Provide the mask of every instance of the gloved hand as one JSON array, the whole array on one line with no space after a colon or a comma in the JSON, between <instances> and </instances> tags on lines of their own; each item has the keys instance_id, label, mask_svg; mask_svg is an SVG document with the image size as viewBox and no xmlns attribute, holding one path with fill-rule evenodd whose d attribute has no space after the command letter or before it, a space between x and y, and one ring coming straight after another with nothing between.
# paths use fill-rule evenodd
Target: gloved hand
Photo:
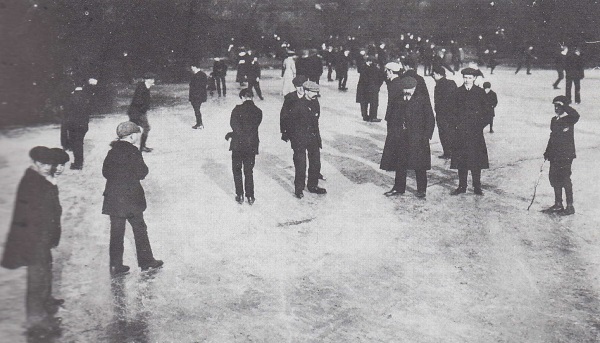
<instances>
[{"instance_id":1,"label":"gloved hand","mask_svg":"<svg viewBox=\"0 0 600 343\"><path fill-rule=\"evenodd\" d=\"M227 140L227 141L233 137L233 132L228 132L225 136L225 140Z\"/></svg>"},{"instance_id":2,"label":"gloved hand","mask_svg":"<svg viewBox=\"0 0 600 343\"><path fill-rule=\"evenodd\" d=\"M281 139L286 142L290 141L289 140L289 137L287 133L288 132L283 132L285 133L282 133Z\"/></svg>"}]
</instances>

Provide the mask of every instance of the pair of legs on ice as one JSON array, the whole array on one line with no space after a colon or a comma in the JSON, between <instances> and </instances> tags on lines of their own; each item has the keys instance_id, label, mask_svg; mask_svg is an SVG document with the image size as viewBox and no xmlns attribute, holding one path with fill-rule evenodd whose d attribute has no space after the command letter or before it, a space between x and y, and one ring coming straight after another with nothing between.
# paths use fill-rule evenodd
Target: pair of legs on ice
<instances>
[{"instance_id":1,"label":"pair of legs on ice","mask_svg":"<svg viewBox=\"0 0 600 343\"><path fill-rule=\"evenodd\" d=\"M295 177L294 181L295 189L295 196L299 199L303 197L303 191L305 187L305 183L309 192L319 194L325 194L327 190L318 186L318 181L323 178L320 172L321 167L320 156L320 149L318 144L310 144L304 148L294 148L293 158L295 169ZM307 156L308 158L308 180L307 177Z\"/></svg>"},{"instance_id":2,"label":"pair of legs on ice","mask_svg":"<svg viewBox=\"0 0 600 343\"><path fill-rule=\"evenodd\" d=\"M62 319L53 317L57 312L59 307L65 302L61 299L57 299L52 296L52 257L50 251L38 251L34 260L27 268L26 314L27 318L28 334L36 336L47 336L59 332L59 325Z\"/></svg>"},{"instance_id":3,"label":"pair of legs on ice","mask_svg":"<svg viewBox=\"0 0 600 343\"><path fill-rule=\"evenodd\" d=\"M109 247L110 267L111 274L122 274L128 272L130 268L123 264L124 242L124 237L127 220L130 224L133 231L138 265L143 271L155 268L159 268L163 265L163 261L154 259L147 232L147 226L144 220L143 213L133 214L128 217L124 217L110 216L110 243Z\"/></svg>"},{"instance_id":4,"label":"pair of legs on ice","mask_svg":"<svg viewBox=\"0 0 600 343\"><path fill-rule=\"evenodd\" d=\"M570 179L571 173L572 159L566 159L564 160L550 161L549 179L551 185L554 189L555 197L555 204L541 212L546 213L556 213L562 215L570 215L575 213L573 197L573 188L571 178ZM563 202L562 191L564 187L567 207L563 207Z\"/></svg>"},{"instance_id":5,"label":"pair of legs on ice","mask_svg":"<svg viewBox=\"0 0 600 343\"><path fill-rule=\"evenodd\" d=\"M255 201L254 193L253 170L255 163L255 152L250 152L232 151L232 169L234 180L236 195L236 201L241 204L244 202L244 191L249 204L252 205ZM243 172L244 178L242 178L242 170Z\"/></svg>"},{"instance_id":6,"label":"pair of legs on ice","mask_svg":"<svg viewBox=\"0 0 600 343\"><path fill-rule=\"evenodd\" d=\"M405 193L406 189L407 169L400 169L396 170L394 186L390 191L384 193L384 195L389 196L401 195ZM426 170L415 170L415 176L417 183L417 197L422 198L426 196L427 183L428 183L427 177Z\"/></svg>"}]
</instances>

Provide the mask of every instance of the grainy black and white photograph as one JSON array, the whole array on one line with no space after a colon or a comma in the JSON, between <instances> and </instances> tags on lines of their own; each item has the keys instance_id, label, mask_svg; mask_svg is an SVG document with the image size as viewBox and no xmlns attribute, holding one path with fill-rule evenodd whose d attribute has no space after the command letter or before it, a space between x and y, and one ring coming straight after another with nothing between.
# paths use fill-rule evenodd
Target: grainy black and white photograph
<instances>
[{"instance_id":1,"label":"grainy black and white photograph","mask_svg":"<svg viewBox=\"0 0 600 343\"><path fill-rule=\"evenodd\" d=\"M0 0L0 341L10 343L337 343L600 343L600 0Z\"/></svg>"}]
</instances>

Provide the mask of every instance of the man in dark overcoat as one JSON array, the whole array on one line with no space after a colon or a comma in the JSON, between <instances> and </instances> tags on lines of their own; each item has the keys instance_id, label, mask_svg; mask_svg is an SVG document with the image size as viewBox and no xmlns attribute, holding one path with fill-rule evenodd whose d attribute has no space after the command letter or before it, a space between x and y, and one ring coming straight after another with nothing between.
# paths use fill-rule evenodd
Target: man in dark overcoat
<instances>
[{"instance_id":1,"label":"man in dark overcoat","mask_svg":"<svg viewBox=\"0 0 600 343\"><path fill-rule=\"evenodd\" d=\"M566 80L566 96L571 102L572 98L571 93L572 85L575 84L575 103L578 104L581 102L580 91L580 82L584 77L584 62L581 55L581 51L579 48L575 48L573 52L567 55L566 60L565 68Z\"/></svg>"},{"instance_id":2,"label":"man in dark overcoat","mask_svg":"<svg viewBox=\"0 0 600 343\"><path fill-rule=\"evenodd\" d=\"M461 71L463 76L464 84L456 90L454 98L455 107L453 124L455 125L455 131L452 151L451 164L451 169L458 169L459 181L459 186L450 195L457 195L466 192L467 184L468 171L471 170L474 193L478 195L483 195L480 178L482 169L489 169L487 149L483 133L483 129L486 125L486 108L487 104L484 90L474 84L474 80L480 73L480 71L472 68L466 68Z\"/></svg>"},{"instance_id":3,"label":"man in dark overcoat","mask_svg":"<svg viewBox=\"0 0 600 343\"><path fill-rule=\"evenodd\" d=\"M558 74L558 78L557 79L553 84L553 88L555 89L559 89L558 85L559 85L560 81L563 80L566 67L566 59L568 52L568 47L563 45L562 47L561 45L561 50L557 55L555 59L555 68Z\"/></svg>"},{"instance_id":4,"label":"man in dark overcoat","mask_svg":"<svg viewBox=\"0 0 600 343\"><path fill-rule=\"evenodd\" d=\"M151 152L153 149L146 146L146 142L151 128L147 116L147 112L150 107L150 88L155 84L156 75L152 73L147 73L143 75L143 81L138 83L128 111L129 120L134 123L140 126L143 130L140 141L140 151L145 152Z\"/></svg>"},{"instance_id":5,"label":"man in dark overcoat","mask_svg":"<svg viewBox=\"0 0 600 343\"><path fill-rule=\"evenodd\" d=\"M296 91L288 93L284 97L284 101L280 113L280 131L282 135L281 138L283 141L288 142L290 138L289 133L290 129L289 125L290 111L294 108L294 104L300 99L304 98L304 89L303 84L308 80L306 76L297 74L292 81L292 82L296 89Z\"/></svg>"},{"instance_id":6,"label":"man in dark overcoat","mask_svg":"<svg viewBox=\"0 0 600 343\"><path fill-rule=\"evenodd\" d=\"M1 263L2 267L12 269L27 266L26 308L27 324L27 334L35 336L46 336L57 332L60 319L51 317L65 301L52 297L52 258L51 249L58 246L61 235L61 220L62 208L60 204L55 172L58 164L64 164L69 158L63 149L58 157L50 148L39 146L30 150L29 155L33 163L26 171L18 186L14 212Z\"/></svg>"},{"instance_id":7,"label":"man in dark overcoat","mask_svg":"<svg viewBox=\"0 0 600 343\"><path fill-rule=\"evenodd\" d=\"M226 139L231 138L230 149L232 152L232 166L236 195L236 201L241 204L244 202L244 184L245 186L245 196L251 206L255 201L253 174L253 170L255 163L255 157L258 153L259 143L259 137L258 130L259 126L262 121L262 111L253 103L253 93L251 89L247 88L242 90L239 95L243 102L241 105L237 105L231 113L230 124L232 132L227 135ZM244 183L242 180L242 168L244 176Z\"/></svg>"},{"instance_id":8,"label":"man in dark overcoat","mask_svg":"<svg viewBox=\"0 0 600 343\"><path fill-rule=\"evenodd\" d=\"M91 111L89 94L83 88L78 86L74 89L65 105L64 112L65 112L63 125L65 125L68 137L69 137L69 146L73 151L74 161L71 165L70 169L80 170L83 168L84 154L83 143L84 145L84 138L88 130L90 111ZM66 149L68 147L62 147Z\"/></svg>"},{"instance_id":9,"label":"man in dark overcoat","mask_svg":"<svg viewBox=\"0 0 600 343\"><path fill-rule=\"evenodd\" d=\"M319 103L316 98L319 92L319 85L311 81L307 81L303 84L304 92L304 97L294 102L293 107L286 113L287 131L294 153L293 157L295 169L295 196L300 199L304 196L303 191L306 185L309 192L319 194L326 194L326 189L318 186L318 181L320 177L321 162L320 161L320 151L322 144L319 127L320 107ZM308 180L306 176L307 160L308 155Z\"/></svg>"},{"instance_id":10,"label":"man in dark overcoat","mask_svg":"<svg viewBox=\"0 0 600 343\"><path fill-rule=\"evenodd\" d=\"M365 61L358 61L359 80L357 85L356 102L360 104L361 114L364 121L375 122L380 122L381 120L377 116L379 101L379 94L380 88L384 81L385 75L377 63L374 57L369 56Z\"/></svg>"},{"instance_id":11,"label":"man in dark overcoat","mask_svg":"<svg viewBox=\"0 0 600 343\"><path fill-rule=\"evenodd\" d=\"M320 77L323 73L323 62L321 57L317 55L316 49L311 49L308 56L304 62L307 65L303 66L306 68L305 74L309 80L319 84ZM297 74L299 74L298 67L297 65Z\"/></svg>"},{"instance_id":12,"label":"man in dark overcoat","mask_svg":"<svg viewBox=\"0 0 600 343\"><path fill-rule=\"evenodd\" d=\"M140 182L148 175L148 168L144 161L142 154L134 147L139 138L140 127L131 122L123 122L117 126L117 139L111 143L111 149L104 160L102 172L107 181L103 195L104 199L102 213L110 216L110 241L109 252L111 273L116 275L127 273L130 268L123 264L124 236L127 220L132 226L136 248L138 265L143 271L161 267L164 261L154 259L148 236L147 229L143 214L146 208L145 194Z\"/></svg>"},{"instance_id":13,"label":"man in dark overcoat","mask_svg":"<svg viewBox=\"0 0 600 343\"><path fill-rule=\"evenodd\" d=\"M351 62L349 57L350 51L347 49L343 49L343 52L341 49L335 56L335 60L334 64L335 66L336 78L338 81L338 90L347 90L346 84L347 82L349 67Z\"/></svg>"},{"instance_id":14,"label":"man in dark overcoat","mask_svg":"<svg viewBox=\"0 0 600 343\"><path fill-rule=\"evenodd\" d=\"M392 196L404 194L406 187L407 170L415 170L417 185L417 197L422 198L426 197L427 181L426 171L431 169L431 162L429 142L432 136L435 126L435 119L430 103L424 99L422 94L416 93L417 81L411 77L398 78L398 86L402 89L402 93L399 97L397 91L393 89L392 99L389 103L390 108L386 116L386 120L388 124L388 135L387 135L380 166L381 169L396 172L394 187L384 194L388 196Z\"/></svg>"},{"instance_id":15,"label":"man in dark overcoat","mask_svg":"<svg viewBox=\"0 0 600 343\"><path fill-rule=\"evenodd\" d=\"M208 78L206 74L199 69L199 63L195 63L191 66L192 74L193 72L189 85L189 100L193 108L195 115L196 120L196 124L191 128L196 129L204 129L202 118L201 107L202 103L207 102L207 90Z\"/></svg>"},{"instance_id":16,"label":"man in dark overcoat","mask_svg":"<svg viewBox=\"0 0 600 343\"><path fill-rule=\"evenodd\" d=\"M221 97L221 95L226 96L226 83L225 79L227 71L227 65L225 61L219 57L215 57L213 65L213 76L215 80L217 92L219 97Z\"/></svg>"},{"instance_id":17,"label":"man in dark overcoat","mask_svg":"<svg viewBox=\"0 0 600 343\"><path fill-rule=\"evenodd\" d=\"M546 213L556 213L562 215L571 215L575 213L573 198L573 188L571 180L571 168L573 159L576 158L576 153L574 139L574 126L578 121L580 116L576 110L569 106L570 100L564 96L558 96L553 99L555 114L551 121L551 134L544 154L544 158L550 161L549 179L551 185L554 189L555 197L555 204L542 211ZM562 191L563 187L565 191L567 207L563 208Z\"/></svg>"},{"instance_id":18,"label":"man in dark overcoat","mask_svg":"<svg viewBox=\"0 0 600 343\"><path fill-rule=\"evenodd\" d=\"M247 71L248 89L251 90L255 90L260 100L264 100L261 90L260 86L261 68L257 57L254 57L247 67Z\"/></svg>"},{"instance_id":19,"label":"man in dark overcoat","mask_svg":"<svg viewBox=\"0 0 600 343\"><path fill-rule=\"evenodd\" d=\"M486 104L487 102L486 111L486 119L487 119L486 123L489 124L490 128L489 132L494 134L493 126L495 114L495 108L498 104L497 94L491 89L491 82L483 82L483 88L485 92L486 96Z\"/></svg>"},{"instance_id":20,"label":"man in dark overcoat","mask_svg":"<svg viewBox=\"0 0 600 343\"><path fill-rule=\"evenodd\" d=\"M531 75L531 69L533 61L538 59L533 53L533 46L529 46L528 48L523 51L518 63L517 70L516 68L515 75L519 72L523 65L523 63L526 67L526 69L527 75Z\"/></svg>"},{"instance_id":21,"label":"man in dark overcoat","mask_svg":"<svg viewBox=\"0 0 600 343\"><path fill-rule=\"evenodd\" d=\"M451 156L453 135L454 133L454 123L451 121L455 118L453 112L455 109L454 102L454 92L456 91L457 87L455 82L446 78L446 73L445 68L436 65L433 69L433 77L436 82L436 85L434 89L434 102L436 118L440 142L444 153L439 158L449 159Z\"/></svg>"}]
</instances>

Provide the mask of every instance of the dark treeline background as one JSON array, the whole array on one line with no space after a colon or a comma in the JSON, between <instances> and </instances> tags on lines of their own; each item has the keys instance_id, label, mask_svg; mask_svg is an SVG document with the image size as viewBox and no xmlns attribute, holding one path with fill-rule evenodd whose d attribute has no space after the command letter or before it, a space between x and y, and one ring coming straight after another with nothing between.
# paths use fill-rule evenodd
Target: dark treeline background
<instances>
[{"instance_id":1,"label":"dark treeline background","mask_svg":"<svg viewBox=\"0 0 600 343\"><path fill-rule=\"evenodd\" d=\"M356 37L357 45L384 40L393 42L402 33L410 32L443 44L454 38L463 46L477 46L479 35L498 45L502 57L513 57L526 44L534 45L541 60L551 61L561 42L581 45L589 61L594 60L600 44L588 44L584 42L600 40L600 5L594 0L324 0L30 0L0 0L0 126L52 121L59 117L61 99L72 90L73 84L81 84L89 77L99 78L100 111L110 109L117 82L134 79L147 71L157 72L163 81L176 82L185 80L189 60L226 55L230 44L251 48L260 53L274 51L284 39L295 48L318 48L323 42L337 40L342 42L349 36ZM495 33L504 28L501 37Z\"/></svg>"}]
</instances>

